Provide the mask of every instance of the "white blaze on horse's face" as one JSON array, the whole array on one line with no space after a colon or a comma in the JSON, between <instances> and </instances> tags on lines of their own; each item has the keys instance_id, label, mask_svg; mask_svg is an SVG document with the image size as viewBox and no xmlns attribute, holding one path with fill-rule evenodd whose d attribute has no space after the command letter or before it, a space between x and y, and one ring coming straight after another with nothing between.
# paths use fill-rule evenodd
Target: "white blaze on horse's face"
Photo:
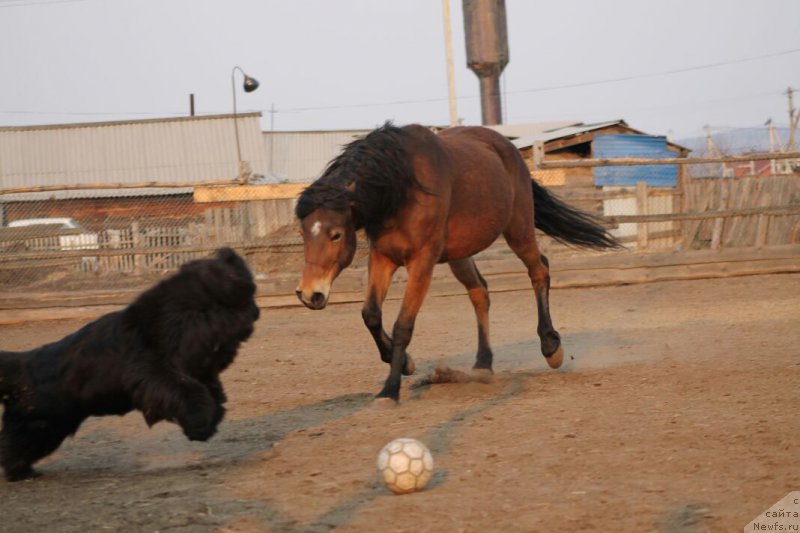
<instances>
[{"instance_id":1,"label":"white blaze on horse's face","mask_svg":"<svg viewBox=\"0 0 800 533\"><path fill-rule=\"evenodd\" d=\"M305 264L301 279L296 290L297 297L310 309L323 309L327 304L332 283L339 273L351 263L355 251L356 243L355 230L349 212L319 208L301 220L301 231L304 242Z\"/></svg>"}]
</instances>

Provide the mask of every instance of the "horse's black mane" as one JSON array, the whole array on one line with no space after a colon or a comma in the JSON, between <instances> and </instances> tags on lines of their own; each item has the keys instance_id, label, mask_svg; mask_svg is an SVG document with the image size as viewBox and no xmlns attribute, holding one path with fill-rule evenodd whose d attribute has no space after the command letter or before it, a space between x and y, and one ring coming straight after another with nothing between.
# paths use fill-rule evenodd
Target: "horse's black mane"
<instances>
[{"instance_id":1,"label":"horse's black mane","mask_svg":"<svg viewBox=\"0 0 800 533\"><path fill-rule=\"evenodd\" d=\"M410 157L405 147L411 134L388 121L363 138L354 141L345 146L341 154L331 161L321 176L300 194L295 211L297 217L301 220L318 208L345 210L351 207L356 229L364 228L371 239L376 236L385 221L391 218L408 202L410 189L427 190L416 178Z\"/></svg>"}]
</instances>

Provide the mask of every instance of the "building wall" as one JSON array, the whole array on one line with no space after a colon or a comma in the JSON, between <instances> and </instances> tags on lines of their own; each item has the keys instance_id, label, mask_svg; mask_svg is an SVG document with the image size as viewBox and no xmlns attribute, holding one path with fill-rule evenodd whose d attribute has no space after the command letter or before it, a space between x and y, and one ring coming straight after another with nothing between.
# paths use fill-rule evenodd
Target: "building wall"
<instances>
[{"instance_id":1,"label":"building wall","mask_svg":"<svg viewBox=\"0 0 800 533\"><path fill-rule=\"evenodd\" d=\"M320 176L330 161L340 154L345 145L367 134L371 130L343 130L339 131L263 132L263 149L268 161L267 170L275 178L297 183L310 183Z\"/></svg>"},{"instance_id":2,"label":"building wall","mask_svg":"<svg viewBox=\"0 0 800 533\"><path fill-rule=\"evenodd\" d=\"M0 189L24 187L110 183L183 182L234 179L239 174L235 129L238 124L242 158L250 163L254 173L267 173L267 159L263 149L260 125L260 112L234 116L230 115L64 125L0 128Z\"/></svg>"},{"instance_id":3,"label":"building wall","mask_svg":"<svg viewBox=\"0 0 800 533\"><path fill-rule=\"evenodd\" d=\"M666 138L660 136L598 133L594 137L592 145L593 154L597 158L613 158L632 157L658 159L673 158L677 154L668 148ZM639 181L645 181L649 186L664 187L673 187L677 185L678 170L676 165L653 165L651 166L624 166L598 167L594 169L595 183L600 186L634 186Z\"/></svg>"}]
</instances>

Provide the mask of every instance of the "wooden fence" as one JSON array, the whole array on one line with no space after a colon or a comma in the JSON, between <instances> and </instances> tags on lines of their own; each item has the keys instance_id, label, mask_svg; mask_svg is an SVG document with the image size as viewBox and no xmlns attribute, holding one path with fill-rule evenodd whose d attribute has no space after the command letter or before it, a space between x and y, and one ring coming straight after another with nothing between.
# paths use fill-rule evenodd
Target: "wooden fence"
<instances>
[{"instance_id":1,"label":"wooden fence","mask_svg":"<svg viewBox=\"0 0 800 533\"><path fill-rule=\"evenodd\" d=\"M685 180L682 188L653 188L640 181L635 188L611 187L589 193L564 191L562 195L566 201L585 201L594 200L600 202L603 217L623 244L634 245L640 250L679 246L686 249L716 249L733 247L764 246L800 243L800 174L770 176L717 178L694 178Z\"/></svg>"},{"instance_id":2,"label":"wooden fence","mask_svg":"<svg viewBox=\"0 0 800 533\"><path fill-rule=\"evenodd\" d=\"M597 201L602 203L604 220L620 235L621 242L628 244L634 243L639 250L653 248L654 241L659 241L662 246L672 246L684 249L720 249L724 247L758 247L800 243L800 174L734 177L689 178L684 165L774 159L800 160L800 152L756 154L745 156L702 158L643 159L637 158L565 160L559 161L543 160L541 147L534 147L535 165L541 169L571 169L591 167L651 165L680 165L678 186L674 188L650 188L642 181L634 188L608 188L576 192L564 191L563 196L568 201ZM620 214L610 212L609 205L628 201L627 212Z\"/></svg>"}]
</instances>

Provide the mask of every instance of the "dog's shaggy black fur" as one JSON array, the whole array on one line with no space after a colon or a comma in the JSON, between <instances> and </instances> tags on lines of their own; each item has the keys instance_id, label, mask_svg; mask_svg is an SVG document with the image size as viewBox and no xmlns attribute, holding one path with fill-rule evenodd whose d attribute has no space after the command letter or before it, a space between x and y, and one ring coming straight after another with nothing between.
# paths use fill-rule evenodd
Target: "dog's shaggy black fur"
<instances>
[{"instance_id":1,"label":"dog's shaggy black fur","mask_svg":"<svg viewBox=\"0 0 800 533\"><path fill-rule=\"evenodd\" d=\"M32 465L58 448L66 437L75 433L88 416L121 415L138 408L150 426L162 420L177 422L190 440L205 441L213 435L225 412L224 405L226 398L218 375L233 361L240 344L252 334L259 312L254 300L255 284L245 261L230 248L221 248L212 258L193 261L183 265L179 272L143 293L124 310L107 314L61 340L26 352L0 352L0 398L4 402L3 425L0 435L0 463L9 482L36 476Z\"/></svg>"}]
</instances>

